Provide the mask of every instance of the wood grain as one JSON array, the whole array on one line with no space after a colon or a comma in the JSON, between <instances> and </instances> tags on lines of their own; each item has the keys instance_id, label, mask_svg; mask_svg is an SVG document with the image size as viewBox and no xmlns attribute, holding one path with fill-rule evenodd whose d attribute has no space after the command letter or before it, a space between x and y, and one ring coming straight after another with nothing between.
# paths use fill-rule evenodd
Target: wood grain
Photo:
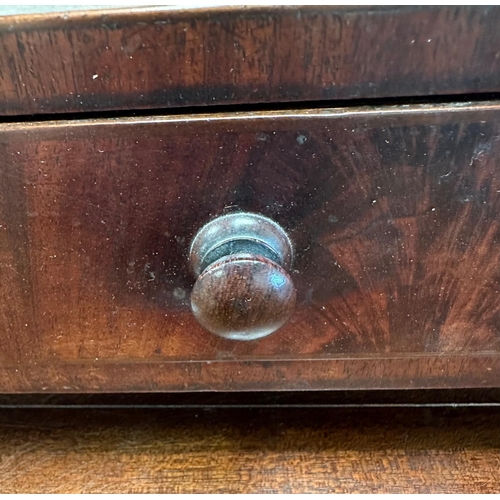
<instances>
[{"instance_id":1,"label":"wood grain","mask_svg":"<svg viewBox=\"0 0 500 500\"><path fill-rule=\"evenodd\" d=\"M4 411L0 413L0 472L2 493L126 493L131 492L154 493L231 493L374 493L498 493L500 489L500 414L498 409L422 409L320 410L287 408L279 410L238 409L228 410L151 410L98 411L58 410Z\"/></svg>"},{"instance_id":2,"label":"wood grain","mask_svg":"<svg viewBox=\"0 0 500 500\"><path fill-rule=\"evenodd\" d=\"M142 391L492 387L500 386L500 247L498 214L500 209L500 107L496 102L470 105L436 105L120 119L1 125L0 252L0 390L4 392L71 392ZM297 252L292 278L297 288L297 310L286 326L266 339L245 343L219 339L199 326L189 310L189 296L194 280L189 270L188 254L191 238L207 220L233 210L253 211L272 218L288 231Z\"/></svg>"},{"instance_id":3,"label":"wood grain","mask_svg":"<svg viewBox=\"0 0 500 500\"><path fill-rule=\"evenodd\" d=\"M354 99L492 92L500 92L500 8L496 6L354 7L338 6L269 7L193 9L183 10L161 7L88 12L50 13L41 15L0 17L0 114L12 115L134 109L142 109L221 104L294 102L309 100Z\"/></svg>"},{"instance_id":4,"label":"wood grain","mask_svg":"<svg viewBox=\"0 0 500 500\"><path fill-rule=\"evenodd\" d=\"M227 339L249 341L262 338L274 332L286 323L295 310L296 291L289 275L284 269L272 260L245 254L236 254L218 260L208 267L198 278L191 293L191 303L193 314L205 328L215 334Z\"/></svg>"}]
</instances>

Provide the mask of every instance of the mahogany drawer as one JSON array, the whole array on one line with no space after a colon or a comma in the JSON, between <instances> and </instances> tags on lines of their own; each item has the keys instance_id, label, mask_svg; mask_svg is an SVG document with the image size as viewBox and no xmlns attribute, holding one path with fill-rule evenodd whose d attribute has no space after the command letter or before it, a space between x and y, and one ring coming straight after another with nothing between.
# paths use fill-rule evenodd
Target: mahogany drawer
<instances>
[{"instance_id":1,"label":"mahogany drawer","mask_svg":"<svg viewBox=\"0 0 500 500\"><path fill-rule=\"evenodd\" d=\"M348 108L73 120L0 124L0 392L116 392L226 390L377 389L495 387L500 385L500 105L493 102ZM194 280L188 264L189 245L196 232L213 217L244 210L265 215L283 226L294 245L295 255L291 276L297 290L297 304L291 319L271 336L250 342L227 340L207 332L192 316L189 299Z\"/></svg>"}]
</instances>

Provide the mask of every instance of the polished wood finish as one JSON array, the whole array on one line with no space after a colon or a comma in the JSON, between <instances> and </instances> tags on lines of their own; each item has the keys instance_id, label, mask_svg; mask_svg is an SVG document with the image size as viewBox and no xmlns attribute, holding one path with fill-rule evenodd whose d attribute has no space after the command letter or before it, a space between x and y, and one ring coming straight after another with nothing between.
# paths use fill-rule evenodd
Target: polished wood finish
<instances>
[{"instance_id":1,"label":"polished wood finish","mask_svg":"<svg viewBox=\"0 0 500 500\"><path fill-rule=\"evenodd\" d=\"M159 108L221 104L296 102L308 100L355 99L437 95L499 91L500 71L500 8L496 6L354 7L350 6L217 8L181 10L164 7L24 16L0 16L0 114L6 115Z\"/></svg>"},{"instance_id":2,"label":"polished wood finish","mask_svg":"<svg viewBox=\"0 0 500 500\"><path fill-rule=\"evenodd\" d=\"M0 390L4 392L59 392L391 388L498 387L500 378L500 247L498 214L500 209L500 106L494 103L467 105L435 105L119 119L1 125L0 214L0 299ZM198 324L190 311L189 294L195 280L188 267L188 250L194 234L208 221L233 209L262 213L279 223L289 234L297 252L292 277L297 289L297 310L288 323L275 334L255 342L235 342L214 337Z\"/></svg>"},{"instance_id":3,"label":"polished wood finish","mask_svg":"<svg viewBox=\"0 0 500 500\"><path fill-rule=\"evenodd\" d=\"M267 336L283 326L293 313L296 300L296 290L288 273L280 266L271 260L246 254L236 254L218 260L207 268L196 281L191 296L191 304L194 315L206 329L222 337L234 340L254 340Z\"/></svg>"},{"instance_id":4,"label":"polished wood finish","mask_svg":"<svg viewBox=\"0 0 500 500\"><path fill-rule=\"evenodd\" d=\"M211 409L167 410L21 410L0 412L0 469L2 493L216 493L383 493L498 493L500 489L500 412L496 409L474 408L450 409L431 408L385 409L246 409Z\"/></svg>"}]
</instances>

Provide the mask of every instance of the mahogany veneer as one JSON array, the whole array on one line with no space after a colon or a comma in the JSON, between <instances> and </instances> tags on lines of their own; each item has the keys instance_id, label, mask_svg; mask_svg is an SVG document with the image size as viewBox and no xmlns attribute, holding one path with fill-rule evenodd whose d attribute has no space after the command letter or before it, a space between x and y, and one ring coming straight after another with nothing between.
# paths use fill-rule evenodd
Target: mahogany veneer
<instances>
[{"instance_id":1,"label":"mahogany veneer","mask_svg":"<svg viewBox=\"0 0 500 500\"><path fill-rule=\"evenodd\" d=\"M112 110L149 109L202 105L267 103L447 95L498 92L500 76L500 6L323 6L180 9L156 7L0 17L0 115L38 114Z\"/></svg>"},{"instance_id":2,"label":"mahogany veneer","mask_svg":"<svg viewBox=\"0 0 500 500\"><path fill-rule=\"evenodd\" d=\"M77 392L144 391L499 387L500 377L500 239L498 215L500 208L500 104L488 102L463 105L368 106L359 108L21 123L0 124L0 274L0 390L4 392ZM188 267L189 244L196 231L213 217L236 210L254 211L274 219L289 233L297 253L292 277L297 289L297 309L288 323L275 334L254 342L237 342L212 336L197 323L189 309L189 294L195 280Z\"/></svg>"}]
</instances>

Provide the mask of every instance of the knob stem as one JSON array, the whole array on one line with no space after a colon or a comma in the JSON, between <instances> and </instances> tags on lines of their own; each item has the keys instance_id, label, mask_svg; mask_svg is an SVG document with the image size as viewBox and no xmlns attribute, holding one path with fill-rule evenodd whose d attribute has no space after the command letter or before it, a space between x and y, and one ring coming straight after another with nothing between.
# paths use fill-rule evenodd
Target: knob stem
<instances>
[{"instance_id":1,"label":"knob stem","mask_svg":"<svg viewBox=\"0 0 500 500\"><path fill-rule=\"evenodd\" d=\"M190 252L190 261L192 269L197 278L203 270L217 260L222 257L239 253L249 253L263 256L275 262L288 271L292 265L293 255L293 250L291 242L284 230L276 223L270 219L261 215L246 212L230 214L214 219L203 227L196 235L191 245Z\"/></svg>"}]
</instances>

